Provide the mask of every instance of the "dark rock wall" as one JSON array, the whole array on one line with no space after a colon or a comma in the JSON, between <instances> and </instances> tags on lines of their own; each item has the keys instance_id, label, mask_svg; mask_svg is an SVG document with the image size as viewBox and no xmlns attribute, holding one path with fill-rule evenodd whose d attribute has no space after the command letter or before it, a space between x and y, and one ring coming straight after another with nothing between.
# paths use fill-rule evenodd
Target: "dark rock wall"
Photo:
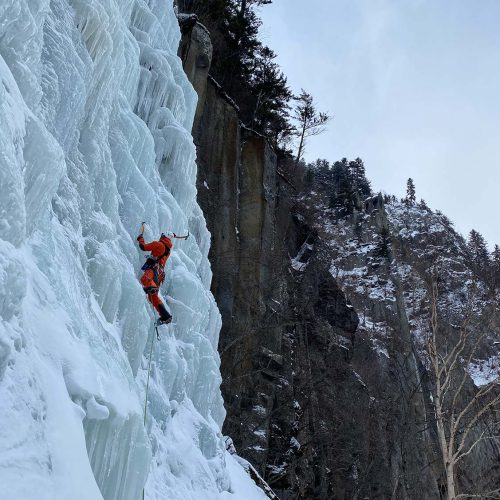
<instances>
[{"instance_id":1,"label":"dark rock wall","mask_svg":"<svg viewBox=\"0 0 500 500\"><path fill-rule=\"evenodd\" d=\"M186 70L199 94L199 100L193 132L198 158L198 200L203 210L212 236L210 258L213 274L212 286L223 320L219 349L221 354L223 381L222 388L228 412L224 431L234 437L240 452L264 472L268 449L269 415L272 411L277 373L283 368L281 327L286 289L278 268L283 265L283 243L290 207L277 201L279 191L287 188L281 186L276 174L277 158L263 137L244 128L239 121L237 108L214 80L207 78L205 62L211 52L205 41L205 30L197 23L190 37L184 37L181 52ZM204 61L199 68L197 61Z\"/></svg>"}]
</instances>

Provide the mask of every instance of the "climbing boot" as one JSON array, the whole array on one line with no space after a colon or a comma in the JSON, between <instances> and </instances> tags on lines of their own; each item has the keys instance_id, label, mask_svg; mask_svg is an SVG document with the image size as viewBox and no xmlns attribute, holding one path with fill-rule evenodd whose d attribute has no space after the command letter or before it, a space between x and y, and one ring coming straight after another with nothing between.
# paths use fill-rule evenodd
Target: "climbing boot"
<instances>
[{"instance_id":1,"label":"climbing boot","mask_svg":"<svg viewBox=\"0 0 500 500\"><path fill-rule=\"evenodd\" d=\"M157 321L157 324L168 324L172 321L172 317L163 304L160 304L157 309L160 315L160 316Z\"/></svg>"}]
</instances>

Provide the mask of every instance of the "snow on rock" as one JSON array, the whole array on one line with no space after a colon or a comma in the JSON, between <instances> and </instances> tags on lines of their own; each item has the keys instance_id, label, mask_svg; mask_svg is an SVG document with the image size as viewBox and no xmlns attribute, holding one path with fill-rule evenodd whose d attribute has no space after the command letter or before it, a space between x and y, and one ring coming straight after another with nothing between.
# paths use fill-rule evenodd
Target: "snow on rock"
<instances>
[{"instance_id":1,"label":"snow on rock","mask_svg":"<svg viewBox=\"0 0 500 500\"><path fill-rule=\"evenodd\" d=\"M220 429L224 416L217 349L221 318L209 289L211 274L208 258L209 234L195 195L195 150L190 134L197 99L176 55L180 34L172 3L162 0L8 0L0 6L0 478L2 498L52 500L139 499L144 486L146 499L181 499L260 498L264 496L225 452ZM177 242L168 265L165 291L174 319L173 325L161 328L162 341L156 342L152 326L152 314L137 279L143 258L134 239L142 220L148 221L146 239L156 238L160 231L190 229L191 239ZM145 387L151 351L151 374L146 421L144 426Z\"/></svg>"},{"instance_id":2,"label":"snow on rock","mask_svg":"<svg viewBox=\"0 0 500 500\"><path fill-rule=\"evenodd\" d=\"M309 258L314 248L314 246L306 241L302 245L297 254L294 258L290 258L292 268L296 271L302 272L306 269L309 262Z\"/></svg>"},{"instance_id":3,"label":"snow on rock","mask_svg":"<svg viewBox=\"0 0 500 500\"><path fill-rule=\"evenodd\" d=\"M229 470L233 479L231 488L229 492L224 492L221 497L225 500L237 499L240 500L261 500L271 498L278 498L269 493L269 496L264 496L263 491L254 484L249 486L247 467L250 467L250 464L242 459L234 455L227 454L226 457L228 470Z\"/></svg>"},{"instance_id":4,"label":"snow on rock","mask_svg":"<svg viewBox=\"0 0 500 500\"><path fill-rule=\"evenodd\" d=\"M468 372L477 387L489 384L493 382L500 383L500 354L481 360L476 360L468 365Z\"/></svg>"},{"instance_id":5,"label":"snow on rock","mask_svg":"<svg viewBox=\"0 0 500 500\"><path fill-rule=\"evenodd\" d=\"M371 347L377 354L381 363L390 358L392 352L391 341L400 336L399 325L407 323L409 333L422 362L427 364L426 343L429 333L429 298L427 278L431 266L437 266L442 284L439 296L439 310L443 312L443 318L449 325L461 325L464 320L464 315L469 303L474 312L481 315L488 303L487 285L474 275L464 238L453 229L452 224L444 215L423 205L409 205L390 199L383 204L381 209L371 212L361 208L352 214L342 214L330 208L322 197L312 192L303 202L306 207L316 213L319 221L315 228L319 236L329 246L330 273L337 281L358 314L360 320L356 334L369 340ZM383 226L389 234L388 250L385 254L381 252L381 232ZM485 348L484 355L489 356L489 349ZM470 374L478 372L471 366Z\"/></svg>"}]
</instances>

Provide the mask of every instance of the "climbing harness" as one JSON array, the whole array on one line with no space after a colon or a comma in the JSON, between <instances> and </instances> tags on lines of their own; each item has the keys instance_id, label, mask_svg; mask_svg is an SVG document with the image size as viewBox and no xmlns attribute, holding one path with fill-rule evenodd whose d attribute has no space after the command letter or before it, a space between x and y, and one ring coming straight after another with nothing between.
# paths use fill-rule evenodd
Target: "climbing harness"
<instances>
[{"instance_id":1,"label":"climbing harness","mask_svg":"<svg viewBox=\"0 0 500 500\"><path fill-rule=\"evenodd\" d=\"M152 257L148 257L145 263L141 268L142 271L145 271L149 269L153 269L157 264L157 260Z\"/></svg>"}]
</instances>

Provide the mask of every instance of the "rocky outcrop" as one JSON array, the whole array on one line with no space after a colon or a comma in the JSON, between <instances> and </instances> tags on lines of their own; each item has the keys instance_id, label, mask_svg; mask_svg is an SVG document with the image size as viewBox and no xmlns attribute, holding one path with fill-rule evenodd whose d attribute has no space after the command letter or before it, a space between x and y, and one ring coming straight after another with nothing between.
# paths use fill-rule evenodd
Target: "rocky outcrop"
<instances>
[{"instance_id":1,"label":"rocky outcrop","mask_svg":"<svg viewBox=\"0 0 500 500\"><path fill-rule=\"evenodd\" d=\"M196 133L197 128L201 125L201 115L203 112L205 103L211 99L206 97L210 66L212 58L212 44L210 38L210 34L204 26L198 22L195 15L179 15L179 22L181 29L183 35L179 49L179 56L183 62L183 66L187 76L194 88L198 96L198 104L195 116L194 134L200 137L200 132Z\"/></svg>"},{"instance_id":2,"label":"rocky outcrop","mask_svg":"<svg viewBox=\"0 0 500 500\"><path fill-rule=\"evenodd\" d=\"M194 22L186 31L181 48L185 69L200 97L193 132L198 158L198 199L212 236L210 257L213 273L212 289L223 318L219 347L227 416L224 430L233 438L239 453L251 462L281 498L316 499L441 499L445 488L438 452L432 405L419 332L425 321L423 287L426 253L432 246L437 253L447 245L459 248L461 244L446 227L437 235L438 218L429 217L420 229L400 205L386 206L381 195L359 202L352 215L340 217L312 195L299 199L287 172L263 137L245 128L239 120L237 107L208 74L211 51L208 34L202 26ZM497 452L495 448L472 456L467 470L487 486ZM388 235L389 248L381 252L381 234ZM422 233L421 252L417 252L416 232ZM463 485L473 481L463 474Z\"/></svg>"}]
</instances>

